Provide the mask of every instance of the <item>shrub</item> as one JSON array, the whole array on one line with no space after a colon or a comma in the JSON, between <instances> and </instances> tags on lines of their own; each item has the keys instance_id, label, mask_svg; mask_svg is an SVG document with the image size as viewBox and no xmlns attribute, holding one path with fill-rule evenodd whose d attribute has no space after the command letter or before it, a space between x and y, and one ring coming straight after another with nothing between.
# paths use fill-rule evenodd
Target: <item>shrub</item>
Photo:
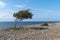
<instances>
[{"instance_id":1,"label":"shrub","mask_svg":"<svg viewBox=\"0 0 60 40\"><path fill-rule=\"evenodd\" d=\"M40 26L49 26L48 23L45 23Z\"/></svg>"},{"instance_id":2,"label":"shrub","mask_svg":"<svg viewBox=\"0 0 60 40\"><path fill-rule=\"evenodd\" d=\"M53 23L50 21L46 22L49 23Z\"/></svg>"}]
</instances>

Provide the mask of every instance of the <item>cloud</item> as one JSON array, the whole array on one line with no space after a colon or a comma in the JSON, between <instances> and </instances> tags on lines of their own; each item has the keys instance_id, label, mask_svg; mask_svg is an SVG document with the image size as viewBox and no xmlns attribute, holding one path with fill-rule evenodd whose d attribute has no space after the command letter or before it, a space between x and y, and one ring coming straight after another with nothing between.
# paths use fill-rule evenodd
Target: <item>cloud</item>
<instances>
[{"instance_id":1,"label":"cloud","mask_svg":"<svg viewBox=\"0 0 60 40\"><path fill-rule=\"evenodd\" d=\"M7 12L2 12L0 15L0 19L3 19L1 18L5 19L4 18L9 19L13 17L12 14L6 13Z\"/></svg>"},{"instance_id":2,"label":"cloud","mask_svg":"<svg viewBox=\"0 0 60 40\"><path fill-rule=\"evenodd\" d=\"M0 21L14 21L15 20L15 16L14 18L13 15L16 11L11 9L3 9L5 10L1 10L0 13Z\"/></svg>"},{"instance_id":3,"label":"cloud","mask_svg":"<svg viewBox=\"0 0 60 40\"><path fill-rule=\"evenodd\" d=\"M0 7L5 7L6 5L6 3L2 1L0 1Z\"/></svg>"},{"instance_id":4,"label":"cloud","mask_svg":"<svg viewBox=\"0 0 60 40\"><path fill-rule=\"evenodd\" d=\"M12 19L13 17L14 10L13 12L13 10L7 9L8 10L4 10L0 12L0 19Z\"/></svg>"},{"instance_id":5,"label":"cloud","mask_svg":"<svg viewBox=\"0 0 60 40\"><path fill-rule=\"evenodd\" d=\"M23 8L27 6L25 5L15 5L15 7L19 8Z\"/></svg>"}]
</instances>

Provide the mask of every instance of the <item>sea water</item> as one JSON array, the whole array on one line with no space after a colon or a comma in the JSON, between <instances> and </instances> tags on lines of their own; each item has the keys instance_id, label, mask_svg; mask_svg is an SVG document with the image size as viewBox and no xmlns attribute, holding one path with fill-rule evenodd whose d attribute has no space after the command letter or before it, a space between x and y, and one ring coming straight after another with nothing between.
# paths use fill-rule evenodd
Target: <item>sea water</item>
<instances>
[{"instance_id":1,"label":"sea water","mask_svg":"<svg viewBox=\"0 0 60 40\"><path fill-rule=\"evenodd\" d=\"M18 22L16 26L21 26L32 25L39 24L47 22L48 21L32 21L28 22ZM0 22L0 28L2 28L13 27L15 22ZM53 23L58 22L60 21L53 21Z\"/></svg>"}]
</instances>

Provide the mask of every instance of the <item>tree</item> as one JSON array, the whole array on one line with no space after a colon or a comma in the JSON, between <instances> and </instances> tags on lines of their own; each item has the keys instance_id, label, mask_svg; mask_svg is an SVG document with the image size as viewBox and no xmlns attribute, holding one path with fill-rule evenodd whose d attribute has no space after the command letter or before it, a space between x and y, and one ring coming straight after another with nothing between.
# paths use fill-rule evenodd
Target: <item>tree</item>
<instances>
[{"instance_id":1,"label":"tree","mask_svg":"<svg viewBox=\"0 0 60 40\"><path fill-rule=\"evenodd\" d=\"M32 12L31 14L30 10L22 10L20 11L15 13L12 15L16 18L15 21L14 27L16 28L16 24L20 21L21 21L25 19L31 19L32 17Z\"/></svg>"}]
</instances>

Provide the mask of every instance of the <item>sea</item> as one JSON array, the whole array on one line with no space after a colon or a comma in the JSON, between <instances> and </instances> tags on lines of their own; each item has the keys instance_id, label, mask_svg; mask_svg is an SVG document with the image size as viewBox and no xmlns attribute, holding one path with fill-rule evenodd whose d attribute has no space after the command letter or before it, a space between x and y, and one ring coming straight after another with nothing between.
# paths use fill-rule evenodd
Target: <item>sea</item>
<instances>
[{"instance_id":1,"label":"sea","mask_svg":"<svg viewBox=\"0 0 60 40\"><path fill-rule=\"evenodd\" d=\"M26 20L25 22L21 21L23 22L19 22L18 21L17 26L21 26L19 27L23 26L32 25L45 23L48 21L31 21L27 22ZM16 22L0 22L0 28L3 28L14 27L14 23ZM52 23L60 22L60 21L52 21Z\"/></svg>"}]
</instances>

